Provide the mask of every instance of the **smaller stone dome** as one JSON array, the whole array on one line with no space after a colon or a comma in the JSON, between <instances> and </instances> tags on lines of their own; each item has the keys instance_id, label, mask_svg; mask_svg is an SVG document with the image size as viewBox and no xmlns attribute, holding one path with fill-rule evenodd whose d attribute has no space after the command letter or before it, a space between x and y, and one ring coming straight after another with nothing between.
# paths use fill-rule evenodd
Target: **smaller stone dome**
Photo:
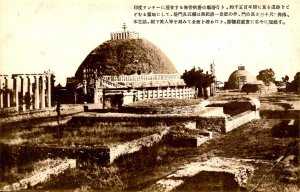
<instances>
[{"instance_id":1,"label":"smaller stone dome","mask_svg":"<svg viewBox=\"0 0 300 192\"><path fill-rule=\"evenodd\" d=\"M250 87L250 86L254 88L253 91L249 91L252 92L277 92L278 90L276 85L272 82L269 83L269 85L265 85L262 80L259 80L255 81L247 83L243 86L242 91L248 92L245 90L247 89L246 86Z\"/></svg>"},{"instance_id":2,"label":"smaller stone dome","mask_svg":"<svg viewBox=\"0 0 300 192\"><path fill-rule=\"evenodd\" d=\"M236 69L229 77L226 87L226 89L241 89L244 84L249 82L253 82L256 81L256 77L253 74L246 70L244 66L239 66L237 71Z\"/></svg>"}]
</instances>

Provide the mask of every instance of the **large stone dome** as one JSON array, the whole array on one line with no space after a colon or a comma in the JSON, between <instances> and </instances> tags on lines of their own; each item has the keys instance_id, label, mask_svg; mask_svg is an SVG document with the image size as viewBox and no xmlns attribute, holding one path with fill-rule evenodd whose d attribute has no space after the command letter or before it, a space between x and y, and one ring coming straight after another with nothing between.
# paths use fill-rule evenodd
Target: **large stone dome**
<instances>
[{"instance_id":1,"label":"large stone dome","mask_svg":"<svg viewBox=\"0 0 300 192\"><path fill-rule=\"evenodd\" d=\"M234 71L229 77L226 87L228 89L241 89L244 84L247 83L256 81L256 77L251 73L248 71L243 68L245 67L239 67L239 69Z\"/></svg>"},{"instance_id":2,"label":"large stone dome","mask_svg":"<svg viewBox=\"0 0 300 192\"><path fill-rule=\"evenodd\" d=\"M91 69L93 71L97 70L98 75L129 75L137 73L147 74L151 73L158 74L164 74L177 73L176 69L172 63L164 53L156 46L150 42L144 39L119 39L117 40L110 40L103 43L94 49L85 59L79 67L76 72L75 77L80 80L84 79L83 78L83 71Z\"/></svg>"}]
</instances>

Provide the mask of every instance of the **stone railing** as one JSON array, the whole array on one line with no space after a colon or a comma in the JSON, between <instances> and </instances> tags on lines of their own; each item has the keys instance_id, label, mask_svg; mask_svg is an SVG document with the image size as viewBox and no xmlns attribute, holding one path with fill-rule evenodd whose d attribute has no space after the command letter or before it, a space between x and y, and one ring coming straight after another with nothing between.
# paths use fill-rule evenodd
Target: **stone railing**
<instances>
[{"instance_id":1,"label":"stone railing","mask_svg":"<svg viewBox=\"0 0 300 192\"><path fill-rule=\"evenodd\" d=\"M128 82L145 81L157 81L172 80L176 80L181 79L180 76L180 74L143 74L141 75L129 75L111 76L102 76L102 78L109 81L118 82Z\"/></svg>"},{"instance_id":2,"label":"stone railing","mask_svg":"<svg viewBox=\"0 0 300 192\"><path fill-rule=\"evenodd\" d=\"M162 88L152 89L137 89L136 96L137 98L135 99L139 100L155 98L184 98L186 99L195 98L196 94L196 90L194 88L180 87L160 87Z\"/></svg>"},{"instance_id":3,"label":"stone railing","mask_svg":"<svg viewBox=\"0 0 300 192\"><path fill-rule=\"evenodd\" d=\"M109 80L103 78L99 78L99 81L96 82L100 85L97 85L101 87L104 86L112 88L122 88L127 87L122 85L121 85L116 82L113 82Z\"/></svg>"}]
</instances>

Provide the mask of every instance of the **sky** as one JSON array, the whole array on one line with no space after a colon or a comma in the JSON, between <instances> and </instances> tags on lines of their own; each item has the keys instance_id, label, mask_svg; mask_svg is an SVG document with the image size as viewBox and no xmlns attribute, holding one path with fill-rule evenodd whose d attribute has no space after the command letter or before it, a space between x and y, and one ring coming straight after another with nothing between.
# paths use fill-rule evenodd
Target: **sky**
<instances>
[{"instance_id":1,"label":"sky","mask_svg":"<svg viewBox=\"0 0 300 192\"><path fill-rule=\"evenodd\" d=\"M221 81L227 81L230 74L240 65L244 65L246 69L255 75L261 70L268 68L273 68L277 81L287 74L291 81L298 70L299 71L300 55L300 1L293 0L289 1L273 0L243 0L239 1L231 0L175 0L153 1L141 0L45 0L0 0L0 74L39 73L50 69L56 75L56 83L65 84L66 78L74 75L78 67L89 53L97 46L110 39L110 32L121 31L123 23L127 24L128 30L139 32L141 38L145 38L160 48L170 59L181 74L195 66L209 71L209 65L214 61L216 68L216 78ZM152 6L175 5L222 5L226 6L231 4L252 5L289 5L287 12L289 17L283 18L286 25L235 25L215 24L211 25L195 24L135 24L133 19L140 19L133 14L138 11L134 9L134 5Z\"/></svg>"}]
</instances>

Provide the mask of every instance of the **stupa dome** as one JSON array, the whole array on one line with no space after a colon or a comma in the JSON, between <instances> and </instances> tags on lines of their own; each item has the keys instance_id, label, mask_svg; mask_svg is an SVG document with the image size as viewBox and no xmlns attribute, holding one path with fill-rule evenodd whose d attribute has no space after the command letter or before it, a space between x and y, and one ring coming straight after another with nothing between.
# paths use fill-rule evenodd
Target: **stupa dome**
<instances>
[{"instance_id":1,"label":"stupa dome","mask_svg":"<svg viewBox=\"0 0 300 192\"><path fill-rule=\"evenodd\" d=\"M247 83L256 81L256 77L250 72L246 70L244 66L239 66L237 71L236 69L229 77L226 87L226 89L241 89L244 84Z\"/></svg>"},{"instance_id":2,"label":"stupa dome","mask_svg":"<svg viewBox=\"0 0 300 192\"><path fill-rule=\"evenodd\" d=\"M112 39L103 43L90 52L81 64L77 70L75 76L77 79L82 80L84 71L85 70L93 71L94 73L96 70L98 75L120 75L143 74L147 74L151 73L156 74L166 74L177 73L177 70L167 56L156 46L147 40L143 39Z\"/></svg>"}]
</instances>

